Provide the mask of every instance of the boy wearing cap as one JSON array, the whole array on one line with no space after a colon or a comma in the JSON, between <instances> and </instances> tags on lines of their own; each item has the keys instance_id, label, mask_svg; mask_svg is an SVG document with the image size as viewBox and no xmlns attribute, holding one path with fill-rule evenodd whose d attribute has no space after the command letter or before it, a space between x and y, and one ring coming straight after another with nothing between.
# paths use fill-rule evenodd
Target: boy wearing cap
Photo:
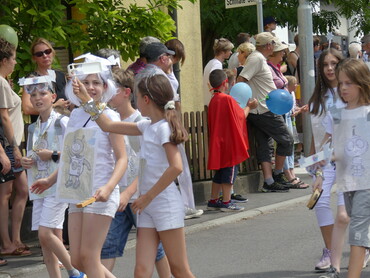
<instances>
[{"instance_id":1,"label":"boy wearing cap","mask_svg":"<svg viewBox=\"0 0 370 278\"><path fill-rule=\"evenodd\" d=\"M208 113L209 141L209 155L207 168L211 170L215 170L215 174L213 178L211 193L211 198L208 202L207 208L210 210L233 211L241 211L245 209L231 202L231 189L238 171L237 165L249 157L248 150L248 138L245 120L248 115L249 111L257 106L257 101L254 99L249 101L245 108L241 108L235 100L231 96L226 93L228 88L228 81L226 73L223 70L217 69L210 73L209 82L212 87L213 95L209 104ZM223 200L218 199L221 190L223 193Z\"/></svg>"},{"instance_id":2,"label":"boy wearing cap","mask_svg":"<svg viewBox=\"0 0 370 278\"><path fill-rule=\"evenodd\" d=\"M282 116L272 113L268 108L266 104L266 98L270 92L276 89L273 79L271 71L267 63L266 58L273 54L275 44L277 40L270 32L261 32L256 37L256 50L249 55L246 61L246 65L238 77L237 82L246 82L251 86L253 97L258 100L257 108L250 111L248 118L249 122L255 127L255 133L258 144L257 155L258 162L261 163L264 179L264 183L262 189L263 192L287 192L290 190L282 183L286 183L283 171L283 166L286 156L291 155L291 151L293 147L293 140L292 136L289 132ZM274 176L272 170L273 139L277 142Z\"/></svg>"},{"instance_id":3,"label":"boy wearing cap","mask_svg":"<svg viewBox=\"0 0 370 278\"><path fill-rule=\"evenodd\" d=\"M269 17L264 18L263 23L264 27L264 31L267 32L273 33L272 34L272 35L276 35L272 32L275 30L276 30L277 24L278 23L275 19L275 18L271 16L267 16Z\"/></svg>"},{"instance_id":4,"label":"boy wearing cap","mask_svg":"<svg viewBox=\"0 0 370 278\"><path fill-rule=\"evenodd\" d=\"M22 157L21 164L27 171L30 186L33 180L47 177L57 169L63 140L63 135L67 126L68 118L58 113L53 110L53 104L56 99L52 83L49 76L40 76L21 80L24 89L30 96L31 103L39 115L35 123L31 124L28 128L27 153L27 157ZM41 195L31 194L29 199L33 200L32 221L32 230L38 230L38 234L43 253L45 263L50 277L61 277L58 259L60 260L66 269L70 278L85 277L85 274L79 271L72 266L70 257L61 240L56 236L54 231L63 229L64 213L68 205L57 201L55 196L56 184L55 184Z\"/></svg>"}]
</instances>

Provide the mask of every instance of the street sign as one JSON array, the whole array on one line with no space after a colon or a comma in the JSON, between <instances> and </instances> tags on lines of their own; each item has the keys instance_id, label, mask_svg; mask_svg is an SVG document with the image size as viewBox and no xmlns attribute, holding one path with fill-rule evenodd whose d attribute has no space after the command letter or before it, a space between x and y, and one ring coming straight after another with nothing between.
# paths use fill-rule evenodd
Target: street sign
<instances>
[{"instance_id":1,"label":"street sign","mask_svg":"<svg viewBox=\"0 0 370 278\"><path fill-rule=\"evenodd\" d=\"M257 1L255 0L225 0L225 5L226 9L239 7L255 5L257 4Z\"/></svg>"}]
</instances>

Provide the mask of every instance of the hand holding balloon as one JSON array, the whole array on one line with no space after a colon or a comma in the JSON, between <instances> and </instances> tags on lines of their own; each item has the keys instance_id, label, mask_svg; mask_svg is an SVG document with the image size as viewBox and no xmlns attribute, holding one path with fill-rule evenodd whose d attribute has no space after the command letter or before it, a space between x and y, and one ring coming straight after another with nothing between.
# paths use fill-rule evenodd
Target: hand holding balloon
<instances>
[{"instance_id":1,"label":"hand holding balloon","mask_svg":"<svg viewBox=\"0 0 370 278\"><path fill-rule=\"evenodd\" d=\"M287 91L282 89L278 89L270 92L266 98L266 104L269 109L269 110L275 114L282 115L287 113L292 109L293 105L293 98L291 94Z\"/></svg>"}]
</instances>

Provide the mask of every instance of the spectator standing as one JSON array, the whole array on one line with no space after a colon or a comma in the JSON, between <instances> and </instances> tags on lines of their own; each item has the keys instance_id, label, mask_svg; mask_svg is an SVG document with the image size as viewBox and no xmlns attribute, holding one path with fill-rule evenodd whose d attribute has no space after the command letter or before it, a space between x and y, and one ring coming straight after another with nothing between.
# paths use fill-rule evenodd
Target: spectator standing
<instances>
[{"instance_id":1,"label":"spectator standing","mask_svg":"<svg viewBox=\"0 0 370 278\"><path fill-rule=\"evenodd\" d=\"M11 162L12 170L15 176L15 180L11 180L0 185L0 224L1 251L0 256L21 256L32 255L28 247L22 243L20 236L21 226L28 196L28 191L26 174L21 165L21 161L22 155L19 148L22 139L24 128L21 107L21 98L14 92L5 78L13 72L16 64L16 47L0 37L0 115L2 128L5 136L5 149L8 157ZM12 236L10 237L8 228L9 218L9 202L14 189L15 195L12 204L12 221L11 230Z\"/></svg>"},{"instance_id":2,"label":"spectator standing","mask_svg":"<svg viewBox=\"0 0 370 278\"><path fill-rule=\"evenodd\" d=\"M251 43L247 42L239 45L238 49L237 47L238 56L237 56L239 64L238 64L236 72L236 76L237 78L244 67L247 57L255 50L255 46Z\"/></svg>"},{"instance_id":3,"label":"spectator standing","mask_svg":"<svg viewBox=\"0 0 370 278\"><path fill-rule=\"evenodd\" d=\"M237 49L230 57L228 63L228 69L232 69L236 68L240 65L240 61L238 59L239 52ZM238 47L242 44L250 41L250 35L247 33L239 33L236 38L236 47Z\"/></svg>"},{"instance_id":4,"label":"spectator standing","mask_svg":"<svg viewBox=\"0 0 370 278\"><path fill-rule=\"evenodd\" d=\"M264 31L265 32L269 32L274 36L276 35L272 32L277 29L276 28L278 23L274 17L272 16L267 16L269 17L265 17L263 21Z\"/></svg>"},{"instance_id":5,"label":"spectator standing","mask_svg":"<svg viewBox=\"0 0 370 278\"><path fill-rule=\"evenodd\" d=\"M286 60L287 60L287 64L288 68L286 74L295 76L296 71L297 67L297 62L300 55L299 42L299 37L297 33L294 37L295 49L289 53Z\"/></svg>"},{"instance_id":6,"label":"spectator standing","mask_svg":"<svg viewBox=\"0 0 370 278\"><path fill-rule=\"evenodd\" d=\"M364 60L367 66L370 68L370 58L369 60L370 54L370 33L369 33L362 38L361 42L362 46L362 50L364 51Z\"/></svg>"},{"instance_id":7,"label":"spectator standing","mask_svg":"<svg viewBox=\"0 0 370 278\"><path fill-rule=\"evenodd\" d=\"M349 56L351 58L357 59L361 59L363 55L362 54L362 49L361 44L356 42L351 42L348 48Z\"/></svg>"},{"instance_id":8,"label":"spectator standing","mask_svg":"<svg viewBox=\"0 0 370 278\"><path fill-rule=\"evenodd\" d=\"M270 32L261 32L256 37L256 50L247 57L246 65L238 77L237 82L247 82L252 89L253 97L257 99L258 103L257 108L251 110L248 117L248 120L254 128L258 146L257 151L257 158L262 167L264 178L264 183L262 189L263 192L288 192L289 188L285 187L281 182L284 182L284 178L283 168L285 157L291 155L291 151L293 146L293 140L292 136L289 132L282 116L272 113L267 107L265 99L271 91L276 90L271 71L267 63L266 58L273 54L275 44L277 40ZM274 174L272 171L272 154L274 149L273 140L277 143Z\"/></svg>"},{"instance_id":9,"label":"spectator standing","mask_svg":"<svg viewBox=\"0 0 370 278\"><path fill-rule=\"evenodd\" d=\"M204 69L203 76L203 93L204 105L208 105L210 101L212 94L210 91L211 87L209 84L209 76L212 71L216 69L222 69L223 67L223 63L226 59L230 59L229 58L232 53L231 51L234 47L234 46L229 40L224 38L219 38L221 39L216 39L213 46L214 54L215 55L213 59L208 62Z\"/></svg>"}]
</instances>

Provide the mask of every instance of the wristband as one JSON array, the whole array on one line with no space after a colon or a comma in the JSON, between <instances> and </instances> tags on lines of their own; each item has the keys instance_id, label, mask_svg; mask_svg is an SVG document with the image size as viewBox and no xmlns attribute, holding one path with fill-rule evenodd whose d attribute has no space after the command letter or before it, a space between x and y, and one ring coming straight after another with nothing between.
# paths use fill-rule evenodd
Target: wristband
<instances>
[{"instance_id":1,"label":"wristband","mask_svg":"<svg viewBox=\"0 0 370 278\"><path fill-rule=\"evenodd\" d=\"M58 151L54 150L51 156L51 159L54 160L52 161L56 163L59 159Z\"/></svg>"},{"instance_id":2,"label":"wristband","mask_svg":"<svg viewBox=\"0 0 370 278\"><path fill-rule=\"evenodd\" d=\"M93 99L90 99L89 101L81 105L86 113L90 114L91 118L91 120L95 121L96 120L99 118L100 114L102 114L106 106L106 103L96 104Z\"/></svg>"},{"instance_id":3,"label":"wristband","mask_svg":"<svg viewBox=\"0 0 370 278\"><path fill-rule=\"evenodd\" d=\"M317 170L315 174L316 177L321 177L323 181L324 180L325 180L324 176L323 175L322 170Z\"/></svg>"}]
</instances>

